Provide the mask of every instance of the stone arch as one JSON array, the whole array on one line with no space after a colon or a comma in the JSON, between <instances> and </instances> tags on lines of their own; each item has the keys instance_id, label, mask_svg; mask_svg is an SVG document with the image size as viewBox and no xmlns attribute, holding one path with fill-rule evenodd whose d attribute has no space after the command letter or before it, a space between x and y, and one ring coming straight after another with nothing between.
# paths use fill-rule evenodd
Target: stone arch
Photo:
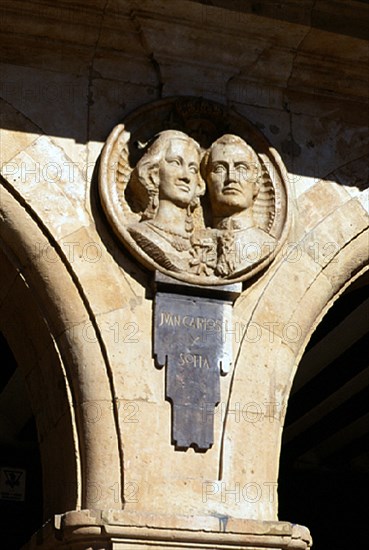
<instances>
[{"instance_id":1,"label":"stone arch","mask_svg":"<svg viewBox=\"0 0 369 550\"><path fill-rule=\"evenodd\" d=\"M300 522L302 517L309 526L315 544L323 547L340 543L345 547L350 545L348 532L351 525L356 522L359 540L365 535L360 532L360 526L365 524L365 513L356 510L355 503L362 500L367 474L361 460L361 468L355 466L360 441L367 440L365 415L368 411L367 402L363 397L368 392L365 377L367 362L368 336L368 309L369 293L368 280L369 270L365 267L361 272L355 273L342 290L324 309L313 333L309 335L308 343L301 358L297 360L297 369L289 394L288 406L285 415L279 464L279 478L278 482L280 519L287 517L294 522ZM327 528L335 517L344 516L341 533L331 537ZM359 376L359 383L354 383Z\"/></svg>"},{"instance_id":2,"label":"stone arch","mask_svg":"<svg viewBox=\"0 0 369 550\"><path fill-rule=\"evenodd\" d=\"M49 410L41 410L35 415L39 434L45 433L43 422L53 421L60 425L66 457L61 454L57 428L46 446L40 448L45 478L44 496L46 505L45 517L69 509L88 508L92 509L121 508L122 502L116 491L110 488L121 481L121 451L118 439L116 420L112 403L112 390L102 344L98 334L93 338L85 339L86 326L96 333L97 329L82 290L51 231L44 225L35 212L4 179L1 191L1 248L7 259L2 263L1 274L4 284L2 324L13 351L26 378L33 410L38 411L40 403L45 403L44 391L50 392L48 400ZM16 329L9 321L9 313L15 310L27 340L22 348ZM54 478L59 473L63 478L59 492ZM71 491L65 491L65 483L70 483ZM30 365L34 367L30 376L28 371Z\"/></svg>"},{"instance_id":3,"label":"stone arch","mask_svg":"<svg viewBox=\"0 0 369 550\"><path fill-rule=\"evenodd\" d=\"M78 492L80 481L79 447L69 385L65 378L64 367L45 319L37 304L37 300L22 275L22 268L15 264L17 258L7 256L2 241L0 252L0 260L1 264L0 277L2 292L0 310L0 329L12 350L26 385L33 413L37 424L40 453L43 459L43 485L44 489L43 508L44 519L48 519L52 514L65 509L73 509L79 505L80 499ZM62 440L66 442L61 445L57 443Z\"/></svg>"},{"instance_id":4,"label":"stone arch","mask_svg":"<svg viewBox=\"0 0 369 550\"><path fill-rule=\"evenodd\" d=\"M227 411L233 411L246 406L248 417L239 422L233 422L225 415L221 448L222 478L232 486L237 483L255 482L261 489L264 482L270 484L254 503L243 502L244 514L271 519L277 519L278 501L276 493L271 494L269 487L277 488L280 450L284 416L292 383L298 364L312 333L326 312L347 287L368 268L369 216L360 201L332 182L317 182L304 199L314 203L315 213L313 221L309 218L309 209L303 207L303 201L293 241L288 246L297 256L283 254L264 279L245 292L235 306L236 319L245 324L247 328L241 333L227 404ZM316 201L317 193L323 186L327 201L320 203ZM320 247L319 253L315 255L309 248L309 243L317 243ZM327 248L321 253L327 243L334 243L333 247ZM265 442L267 438L269 451L265 455ZM247 465L253 463L257 466L251 471ZM252 327L255 331L248 334L247 329Z\"/></svg>"}]
</instances>

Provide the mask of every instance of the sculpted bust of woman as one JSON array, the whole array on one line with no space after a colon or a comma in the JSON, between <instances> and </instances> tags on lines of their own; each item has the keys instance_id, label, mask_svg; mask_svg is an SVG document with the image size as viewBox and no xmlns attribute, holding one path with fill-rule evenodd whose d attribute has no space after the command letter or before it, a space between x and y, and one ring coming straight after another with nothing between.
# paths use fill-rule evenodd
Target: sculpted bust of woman
<instances>
[{"instance_id":1,"label":"sculpted bust of woman","mask_svg":"<svg viewBox=\"0 0 369 550\"><path fill-rule=\"evenodd\" d=\"M131 177L131 184L147 195L148 205L142 215L141 221L128 227L129 233L141 248L151 257L166 268L177 272L188 269L193 229L193 212L199 205L199 197L205 193L205 184L200 175L201 148L197 142L182 132L174 130L167 130L158 134L136 166Z\"/></svg>"}]
</instances>

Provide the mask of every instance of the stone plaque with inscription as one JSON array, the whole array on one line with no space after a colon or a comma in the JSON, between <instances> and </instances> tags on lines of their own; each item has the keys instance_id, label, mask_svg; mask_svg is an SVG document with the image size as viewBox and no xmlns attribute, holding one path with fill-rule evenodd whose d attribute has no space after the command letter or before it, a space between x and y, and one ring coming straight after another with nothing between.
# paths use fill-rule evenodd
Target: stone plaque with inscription
<instances>
[{"instance_id":1,"label":"stone plaque with inscription","mask_svg":"<svg viewBox=\"0 0 369 550\"><path fill-rule=\"evenodd\" d=\"M188 285L180 287L176 281L159 274L156 278L157 289L155 298L154 321L154 353L158 367L166 365L166 396L172 404L172 442L178 448L186 449L191 446L200 450L207 450L213 443L213 426L214 410L220 399L220 374L227 374L232 362L232 341L226 338L227 327L231 321L233 300L237 297L241 289L239 283L215 289L201 289Z\"/></svg>"}]
</instances>

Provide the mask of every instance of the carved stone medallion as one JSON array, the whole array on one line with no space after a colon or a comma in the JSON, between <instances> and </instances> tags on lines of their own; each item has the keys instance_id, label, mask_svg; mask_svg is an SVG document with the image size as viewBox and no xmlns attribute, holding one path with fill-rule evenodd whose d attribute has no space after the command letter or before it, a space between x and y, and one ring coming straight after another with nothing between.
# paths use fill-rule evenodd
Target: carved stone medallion
<instances>
[{"instance_id":1,"label":"carved stone medallion","mask_svg":"<svg viewBox=\"0 0 369 550\"><path fill-rule=\"evenodd\" d=\"M213 102L192 98L168 98L137 110L112 131L102 152L99 183L102 204L111 226L123 244L147 269L159 271L184 282L200 285L217 285L246 280L267 267L276 255L286 237L288 229L287 189L283 177L284 170L280 159L261 134L237 113Z\"/></svg>"}]
</instances>

